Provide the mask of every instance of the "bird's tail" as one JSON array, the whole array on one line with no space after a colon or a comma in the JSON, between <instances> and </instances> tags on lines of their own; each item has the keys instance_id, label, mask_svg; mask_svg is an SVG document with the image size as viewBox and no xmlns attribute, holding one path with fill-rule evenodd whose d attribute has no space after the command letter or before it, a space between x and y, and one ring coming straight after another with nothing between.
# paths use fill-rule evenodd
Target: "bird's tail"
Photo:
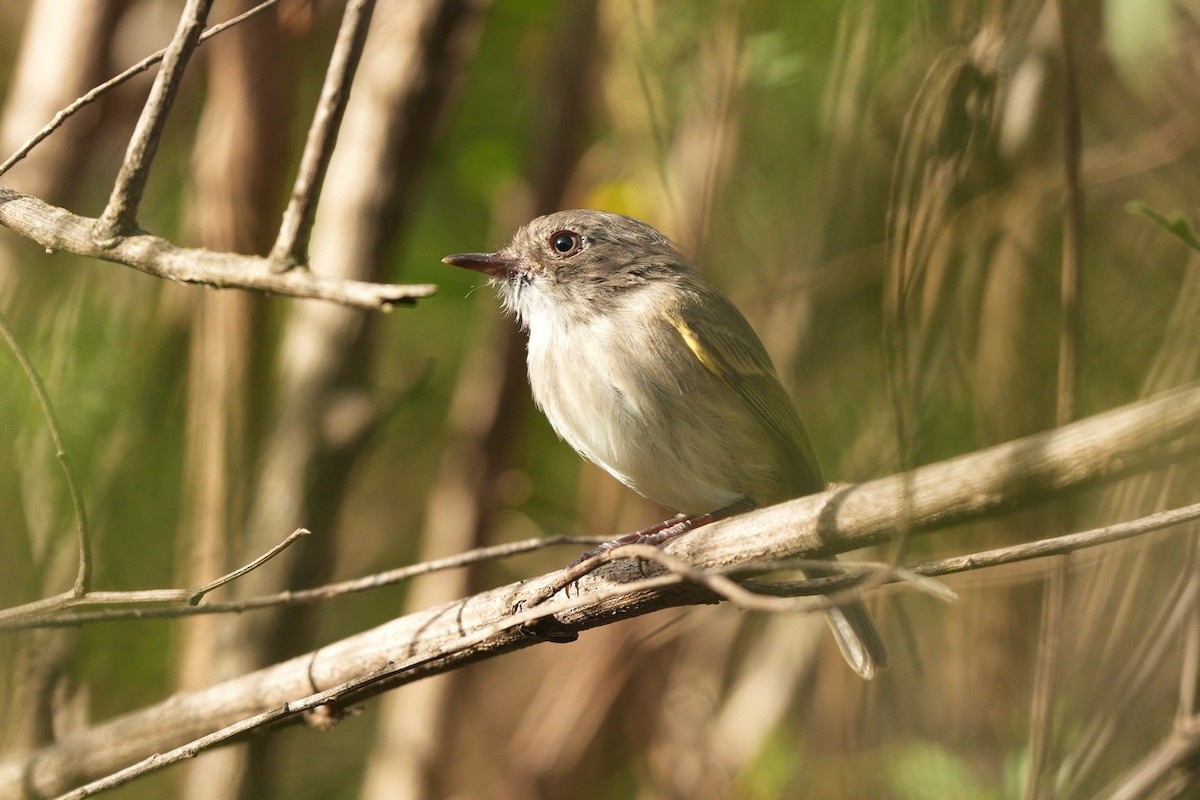
<instances>
[{"instance_id":1,"label":"bird's tail","mask_svg":"<svg viewBox=\"0 0 1200 800\"><path fill-rule=\"evenodd\" d=\"M824 612L840 651L851 668L863 678L869 680L888 665L887 649L866 608L861 602L853 601L831 607ZM810 570L805 572L811 579L836 574L833 570Z\"/></svg>"}]
</instances>

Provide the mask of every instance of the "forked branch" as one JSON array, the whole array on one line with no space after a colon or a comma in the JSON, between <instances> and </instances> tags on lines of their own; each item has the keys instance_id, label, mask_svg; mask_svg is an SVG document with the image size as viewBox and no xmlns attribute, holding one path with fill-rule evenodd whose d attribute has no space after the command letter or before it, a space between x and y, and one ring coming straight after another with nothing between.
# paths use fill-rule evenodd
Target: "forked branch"
<instances>
[{"instance_id":1,"label":"forked branch","mask_svg":"<svg viewBox=\"0 0 1200 800\"><path fill-rule=\"evenodd\" d=\"M409 304L435 293L436 286L429 284L382 284L322 277L305 269L277 274L268 258L180 247L162 238L142 232L102 239L94 231L95 219L79 216L34 197L0 187L0 224L40 244L49 252L62 251L122 264L159 277L178 282L204 285L220 289L228 288L247 289L300 298L319 299L357 308L387 310L398 304Z\"/></svg>"}]
</instances>

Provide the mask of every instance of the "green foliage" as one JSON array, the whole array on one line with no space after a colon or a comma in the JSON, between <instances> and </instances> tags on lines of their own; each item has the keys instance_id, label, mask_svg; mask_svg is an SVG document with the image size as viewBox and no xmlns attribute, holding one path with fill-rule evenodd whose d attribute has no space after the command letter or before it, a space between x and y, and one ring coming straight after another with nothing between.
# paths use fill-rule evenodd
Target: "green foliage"
<instances>
[{"instance_id":1,"label":"green foliage","mask_svg":"<svg viewBox=\"0 0 1200 800\"><path fill-rule=\"evenodd\" d=\"M972 798L976 800L997 800L1013 796L982 777L965 758L952 750L929 742L918 742L894 750L885 760L885 769L890 789L888 796L901 800L939 800L952 797Z\"/></svg>"},{"instance_id":2,"label":"green foliage","mask_svg":"<svg viewBox=\"0 0 1200 800\"><path fill-rule=\"evenodd\" d=\"M1141 201L1131 201L1126 204L1126 209L1129 213L1140 214L1171 234L1193 250L1200 251L1200 238L1192 225L1183 215L1176 213L1168 216L1154 210Z\"/></svg>"}]
</instances>

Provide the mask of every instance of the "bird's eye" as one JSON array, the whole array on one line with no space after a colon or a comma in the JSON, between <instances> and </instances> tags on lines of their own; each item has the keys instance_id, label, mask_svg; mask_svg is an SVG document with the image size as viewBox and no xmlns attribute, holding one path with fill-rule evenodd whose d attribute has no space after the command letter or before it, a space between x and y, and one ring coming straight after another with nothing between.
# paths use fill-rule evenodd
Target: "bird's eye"
<instances>
[{"instance_id":1,"label":"bird's eye","mask_svg":"<svg viewBox=\"0 0 1200 800\"><path fill-rule=\"evenodd\" d=\"M552 234L549 238L549 242L552 249L556 254L562 257L566 257L576 254L582 247L582 238L578 233L568 230L562 230Z\"/></svg>"}]
</instances>

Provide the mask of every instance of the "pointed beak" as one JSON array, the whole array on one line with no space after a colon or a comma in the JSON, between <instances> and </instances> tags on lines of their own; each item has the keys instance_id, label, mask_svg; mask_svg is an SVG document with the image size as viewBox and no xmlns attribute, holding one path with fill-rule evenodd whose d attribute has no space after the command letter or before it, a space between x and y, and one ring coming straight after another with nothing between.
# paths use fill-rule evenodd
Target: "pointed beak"
<instances>
[{"instance_id":1,"label":"pointed beak","mask_svg":"<svg viewBox=\"0 0 1200 800\"><path fill-rule=\"evenodd\" d=\"M495 277L506 277L520 268L521 264L518 260L499 252L490 254L482 253L473 253L450 255L442 259L443 263L477 271Z\"/></svg>"}]
</instances>

